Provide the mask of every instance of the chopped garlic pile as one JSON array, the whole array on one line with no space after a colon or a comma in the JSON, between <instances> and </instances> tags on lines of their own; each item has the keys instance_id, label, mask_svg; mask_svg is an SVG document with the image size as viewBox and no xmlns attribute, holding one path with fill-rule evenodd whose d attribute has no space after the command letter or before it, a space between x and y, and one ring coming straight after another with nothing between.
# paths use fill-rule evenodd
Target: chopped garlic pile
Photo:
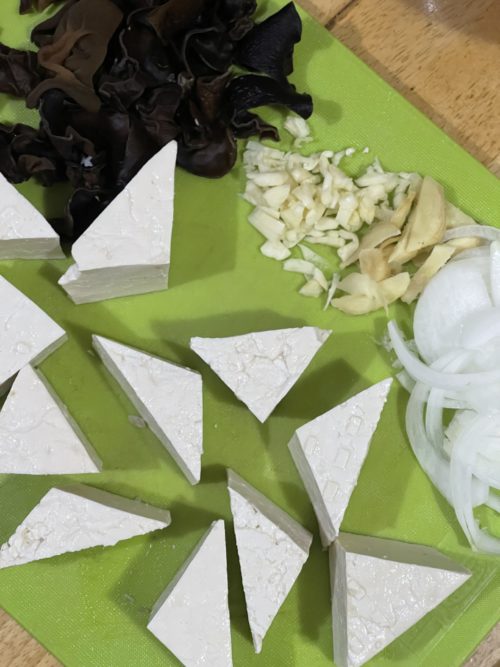
<instances>
[{"instance_id":1,"label":"chopped garlic pile","mask_svg":"<svg viewBox=\"0 0 500 667\"><path fill-rule=\"evenodd\" d=\"M357 178L351 177L340 168L342 160L356 152L352 147L339 152L325 151L307 156L294 152L285 152L249 140L244 155L244 166L247 178L244 198L255 207L248 220L266 239L260 250L265 256L284 262L284 270L302 273L307 281L299 292L305 296L318 297L326 293L327 303L347 313L362 314L387 306L398 299L410 302L418 296L427 282L454 253L477 244L477 240L466 239L444 242L446 229L476 223L445 200L442 187L430 177L423 178L415 173L393 173L385 171L377 159ZM307 245L324 245L334 249L340 260L340 269L358 262L360 271L339 279L339 275L331 276L334 268ZM301 119L289 118L284 125L299 143L310 139L308 125ZM412 278L404 265L411 261L419 268ZM303 258L292 257L293 249L299 245ZM345 292L344 296L333 298L337 290Z\"/></svg>"},{"instance_id":2,"label":"chopped garlic pile","mask_svg":"<svg viewBox=\"0 0 500 667\"><path fill-rule=\"evenodd\" d=\"M312 142L313 138L310 133L310 129L306 121L302 117L295 115L289 115L284 122L284 127L295 139L293 143L294 147L300 148L302 145Z\"/></svg>"}]
</instances>

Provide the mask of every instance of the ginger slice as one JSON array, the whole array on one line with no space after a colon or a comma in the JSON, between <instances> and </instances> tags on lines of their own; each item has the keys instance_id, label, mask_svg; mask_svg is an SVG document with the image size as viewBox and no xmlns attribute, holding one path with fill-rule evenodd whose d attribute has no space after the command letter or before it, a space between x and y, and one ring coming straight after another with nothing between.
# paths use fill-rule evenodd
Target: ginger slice
<instances>
[{"instance_id":1,"label":"ginger slice","mask_svg":"<svg viewBox=\"0 0 500 667\"><path fill-rule=\"evenodd\" d=\"M446 202L442 186L430 177L426 176L423 180L416 204L409 217L408 223L404 228L401 238L395 248L389 259L389 263L401 265L410 260L426 248L441 242L446 229Z\"/></svg>"}]
</instances>

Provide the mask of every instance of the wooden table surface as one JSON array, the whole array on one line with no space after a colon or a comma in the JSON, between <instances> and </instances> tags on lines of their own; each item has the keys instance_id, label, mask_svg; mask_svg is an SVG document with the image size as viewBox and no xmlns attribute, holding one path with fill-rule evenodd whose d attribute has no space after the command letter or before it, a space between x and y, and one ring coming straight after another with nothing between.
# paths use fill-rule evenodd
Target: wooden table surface
<instances>
[{"instance_id":1,"label":"wooden table surface","mask_svg":"<svg viewBox=\"0 0 500 667\"><path fill-rule=\"evenodd\" d=\"M500 175L500 0L300 0L301 4L386 80L494 173ZM60 664L19 626L0 609L0 667L55 667ZM468 663L466 667L500 667L500 624L483 643Z\"/></svg>"}]
</instances>

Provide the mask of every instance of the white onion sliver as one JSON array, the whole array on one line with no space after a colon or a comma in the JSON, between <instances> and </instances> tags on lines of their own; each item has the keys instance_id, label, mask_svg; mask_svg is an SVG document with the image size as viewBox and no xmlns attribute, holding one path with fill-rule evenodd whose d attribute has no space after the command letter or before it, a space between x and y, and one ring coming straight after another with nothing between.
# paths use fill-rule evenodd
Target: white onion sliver
<instances>
[{"instance_id":1,"label":"white onion sliver","mask_svg":"<svg viewBox=\"0 0 500 667\"><path fill-rule=\"evenodd\" d=\"M420 465L443 496L451 503L452 501L449 479L449 464L444 455L437 452L427 438L423 422L424 409L429 390L423 385L417 384L411 393L406 412L406 429L412 449Z\"/></svg>"},{"instance_id":2,"label":"white onion sliver","mask_svg":"<svg viewBox=\"0 0 500 667\"><path fill-rule=\"evenodd\" d=\"M448 263L455 263L459 261L474 258L484 258L489 257L490 252L489 248L489 244L485 244L478 247L471 248L461 251L450 259Z\"/></svg>"},{"instance_id":3,"label":"white onion sliver","mask_svg":"<svg viewBox=\"0 0 500 667\"><path fill-rule=\"evenodd\" d=\"M490 289L493 302L495 306L500 306L500 243L497 241L490 244Z\"/></svg>"},{"instance_id":4,"label":"white onion sliver","mask_svg":"<svg viewBox=\"0 0 500 667\"><path fill-rule=\"evenodd\" d=\"M396 378L404 389L409 393L411 393L415 385L415 381L410 377L406 371L401 371L396 374Z\"/></svg>"},{"instance_id":5,"label":"white onion sliver","mask_svg":"<svg viewBox=\"0 0 500 667\"><path fill-rule=\"evenodd\" d=\"M500 539L487 534L479 526L473 514L474 503L473 498L473 470L484 431L484 418L478 416L466 427L455 441L451 456L450 475L450 484L453 503L458 520L472 546L479 550L493 554L500 554ZM483 502L488 502L489 494L488 485L483 483L483 488L487 491Z\"/></svg>"},{"instance_id":6,"label":"white onion sliver","mask_svg":"<svg viewBox=\"0 0 500 667\"><path fill-rule=\"evenodd\" d=\"M425 427L428 438L432 444L437 448L444 438L443 418L444 400L444 391L434 388L430 390L426 408L425 419Z\"/></svg>"},{"instance_id":7,"label":"white onion sliver","mask_svg":"<svg viewBox=\"0 0 500 667\"><path fill-rule=\"evenodd\" d=\"M423 383L431 387L447 390L464 389L474 386L482 386L496 382L500 382L500 369L491 371L486 371L475 373L449 373L438 371L428 366L422 362L408 349L400 331L394 321L390 321L388 327L389 334L395 352L408 374L415 380ZM467 351L459 350L458 354L467 355Z\"/></svg>"},{"instance_id":8,"label":"white onion sliver","mask_svg":"<svg viewBox=\"0 0 500 667\"><path fill-rule=\"evenodd\" d=\"M500 229L485 225L467 225L450 229L446 231L443 241L445 242L453 239L474 237L477 238L482 238L491 241L495 241L500 240Z\"/></svg>"},{"instance_id":9,"label":"white onion sliver","mask_svg":"<svg viewBox=\"0 0 500 667\"><path fill-rule=\"evenodd\" d=\"M426 410L425 422L426 426L426 431L431 442L436 446L442 445L444 439L445 433L443 425L443 411L447 404L447 396L443 390L432 388L429 393ZM456 372L460 370L462 365L462 356L453 358L449 361L439 360L433 364L434 368L448 372Z\"/></svg>"}]
</instances>

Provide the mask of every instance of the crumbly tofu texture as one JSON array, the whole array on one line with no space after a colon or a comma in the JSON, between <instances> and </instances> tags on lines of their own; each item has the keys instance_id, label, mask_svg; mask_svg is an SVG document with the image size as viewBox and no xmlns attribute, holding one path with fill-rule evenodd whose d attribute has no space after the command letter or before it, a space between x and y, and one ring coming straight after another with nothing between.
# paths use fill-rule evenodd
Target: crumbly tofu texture
<instances>
[{"instance_id":1,"label":"crumbly tofu texture","mask_svg":"<svg viewBox=\"0 0 500 667\"><path fill-rule=\"evenodd\" d=\"M464 584L471 577L470 572L438 551L429 547L390 540L342 533L330 548L334 650L334 659L338 667L360 667L381 651Z\"/></svg>"},{"instance_id":2,"label":"crumbly tofu texture","mask_svg":"<svg viewBox=\"0 0 500 667\"><path fill-rule=\"evenodd\" d=\"M0 259L51 259L64 258L64 254L61 248L59 237L48 222L24 196L0 174Z\"/></svg>"},{"instance_id":3,"label":"crumbly tofu texture","mask_svg":"<svg viewBox=\"0 0 500 667\"><path fill-rule=\"evenodd\" d=\"M91 487L80 484L52 488L22 522L7 542L0 547L0 569L27 563L98 546L112 546L120 541L165 528L170 524L170 513L166 510L151 506L139 501L125 498Z\"/></svg>"},{"instance_id":4,"label":"crumbly tofu texture","mask_svg":"<svg viewBox=\"0 0 500 667\"><path fill-rule=\"evenodd\" d=\"M317 352L326 341L332 332L314 327L304 327L257 332L224 338L191 338L191 347L211 368L260 421L264 422L297 381Z\"/></svg>"},{"instance_id":5,"label":"crumbly tofu texture","mask_svg":"<svg viewBox=\"0 0 500 667\"><path fill-rule=\"evenodd\" d=\"M0 394L5 393L9 388L16 373L27 364L38 365L66 340L66 332L33 302L4 278L0 276L0 302L2 306L0 312Z\"/></svg>"},{"instance_id":6,"label":"crumbly tofu texture","mask_svg":"<svg viewBox=\"0 0 500 667\"><path fill-rule=\"evenodd\" d=\"M172 141L159 151L138 173L73 245L72 254L75 262L58 282L76 303L82 303L165 289L168 285L168 275L170 262L174 204L174 182L177 147L176 141Z\"/></svg>"},{"instance_id":7,"label":"crumbly tofu texture","mask_svg":"<svg viewBox=\"0 0 500 667\"><path fill-rule=\"evenodd\" d=\"M41 475L60 474L97 473L101 468L101 463L96 453L44 377L29 365L21 369L0 412L0 473Z\"/></svg>"},{"instance_id":8,"label":"crumbly tofu texture","mask_svg":"<svg viewBox=\"0 0 500 667\"><path fill-rule=\"evenodd\" d=\"M107 369L115 379L153 432L166 448L191 484L199 483L201 472L201 458L203 451L203 408L201 375L197 372L136 349L99 336L93 336L93 345Z\"/></svg>"},{"instance_id":9,"label":"crumbly tofu texture","mask_svg":"<svg viewBox=\"0 0 500 667\"><path fill-rule=\"evenodd\" d=\"M361 392L317 418L297 429L289 444L289 449L306 488L317 516L323 545L327 548L338 535L341 523L370 447L371 440L379 421L392 383L392 379L386 379Z\"/></svg>"},{"instance_id":10,"label":"crumbly tofu texture","mask_svg":"<svg viewBox=\"0 0 500 667\"><path fill-rule=\"evenodd\" d=\"M235 473L228 470L228 486L248 617L256 654L261 652L263 640L272 622L282 605L308 557L312 535L287 514Z\"/></svg>"},{"instance_id":11,"label":"crumbly tofu texture","mask_svg":"<svg viewBox=\"0 0 500 667\"><path fill-rule=\"evenodd\" d=\"M226 547L224 521L220 520L213 523L155 605L147 627L178 659L185 667L232 667L232 657L228 594Z\"/></svg>"}]
</instances>

